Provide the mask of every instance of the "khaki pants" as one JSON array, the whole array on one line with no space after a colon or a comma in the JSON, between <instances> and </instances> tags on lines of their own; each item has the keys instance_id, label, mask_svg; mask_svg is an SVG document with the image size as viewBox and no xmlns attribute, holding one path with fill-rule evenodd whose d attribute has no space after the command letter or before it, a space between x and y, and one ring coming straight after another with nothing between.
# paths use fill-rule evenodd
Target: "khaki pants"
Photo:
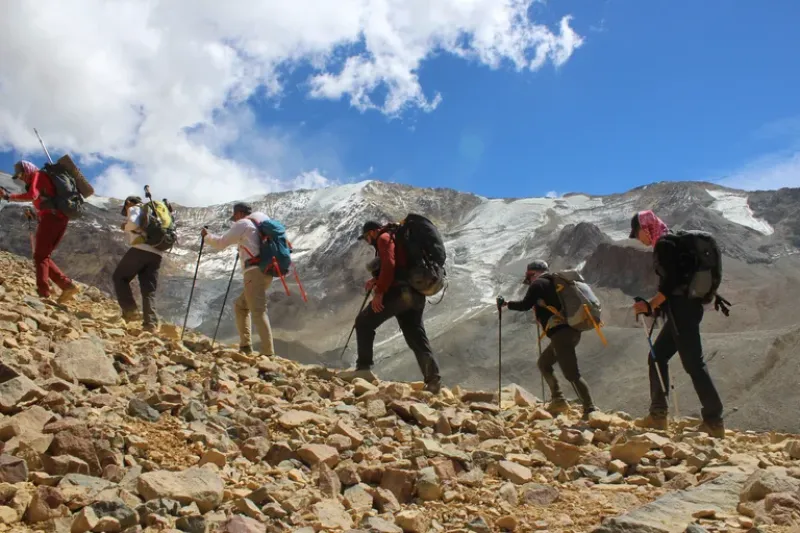
<instances>
[{"instance_id":1,"label":"khaki pants","mask_svg":"<svg viewBox=\"0 0 800 533\"><path fill-rule=\"evenodd\" d=\"M252 268L244 272L244 288L242 294L235 300L234 305L237 327L240 337L240 346L251 346L251 314L262 343L261 354L266 355L275 355L270 323L266 311L267 299L266 292L273 280L273 276L264 274L257 268Z\"/></svg>"}]
</instances>

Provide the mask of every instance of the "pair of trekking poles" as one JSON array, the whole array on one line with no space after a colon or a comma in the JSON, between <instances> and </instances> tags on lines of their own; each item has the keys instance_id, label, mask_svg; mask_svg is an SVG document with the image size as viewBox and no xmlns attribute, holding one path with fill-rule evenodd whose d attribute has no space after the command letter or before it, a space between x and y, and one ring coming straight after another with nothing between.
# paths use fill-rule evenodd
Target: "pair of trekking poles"
<instances>
[{"instance_id":1,"label":"pair of trekking poles","mask_svg":"<svg viewBox=\"0 0 800 533\"><path fill-rule=\"evenodd\" d=\"M645 334L648 344L650 352L650 358L656 370L662 392L669 408L669 396L663 375L658 361L655 352L652 340L652 333L655 327L657 320L651 305L646 299L638 296L634 298L634 302L641 302L645 303L647 307L647 312L643 314L647 317L652 317L653 321L649 330L645 327L642 328ZM676 418L680 418L680 414L676 389L673 382L670 385L675 406L675 414ZM674 320L669 320L672 326L677 340L678 333L677 328ZM640 314L636 313L636 321L638 322ZM667 307L667 312L671 314L671 310Z\"/></svg>"}]
</instances>

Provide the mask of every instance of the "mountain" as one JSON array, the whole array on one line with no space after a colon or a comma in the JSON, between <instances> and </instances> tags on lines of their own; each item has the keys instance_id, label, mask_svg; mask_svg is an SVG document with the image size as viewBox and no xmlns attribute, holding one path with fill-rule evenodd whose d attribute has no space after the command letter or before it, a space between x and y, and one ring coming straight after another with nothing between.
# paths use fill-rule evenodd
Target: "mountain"
<instances>
[{"instance_id":1,"label":"mountain","mask_svg":"<svg viewBox=\"0 0 800 533\"><path fill-rule=\"evenodd\" d=\"M295 249L295 262L309 302L302 301L295 279L287 277L288 297L279 281L272 284L268 308L280 354L300 362L348 367L355 359L355 335L342 361L339 357L364 294L365 265L374 252L356 238L365 219L399 220L409 212L423 213L437 224L446 242L449 284L442 298L434 295L425 313L426 325L446 383L483 388L496 386L498 362L498 318L494 303L498 294L512 300L525 294L520 281L526 262L541 256L556 268L579 267L603 300L606 348L594 333L585 334L579 348L581 367L600 406L642 413L648 402L646 375L647 344L630 310L634 295L651 296L655 288L650 251L627 238L633 212L651 208L673 228L699 228L714 232L724 253L722 294L734 304L728 319L710 308L703 323L704 342L713 378L718 382L730 423L752 428L797 429L800 423L791 412L774 408L787 398L796 398L797 358L791 356L800 335L793 303L800 297L800 189L748 192L697 182L659 182L609 196L569 194L559 198L492 199L448 189L413 187L377 181L367 181L323 189L282 192L251 199L254 207L284 222ZM111 293L111 273L124 250L119 199L91 197L86 218L72 223L54 258L70 276ZM180 242L165 262L157 303L163 318L182 324L200 247L199 229L206 224L215 232L225 231L232 204L194 208L175 205ZM204 248L187 326L211 336L216 328L236 250L217 252ZM503 313L502 380L538 388L535 330L529 313ZM376 343L377 374L394 380L418 380L419 372L394 320L379 328ZM0 248L22 255L30 255L29 233L17 203L0 206ZM691 385L676 356L671 365L683 414L697 414L698 407ZM241 290L241 276L236 272L222 317L219 339L236 343L231 303Z\"/></svg>"}]
</instances>

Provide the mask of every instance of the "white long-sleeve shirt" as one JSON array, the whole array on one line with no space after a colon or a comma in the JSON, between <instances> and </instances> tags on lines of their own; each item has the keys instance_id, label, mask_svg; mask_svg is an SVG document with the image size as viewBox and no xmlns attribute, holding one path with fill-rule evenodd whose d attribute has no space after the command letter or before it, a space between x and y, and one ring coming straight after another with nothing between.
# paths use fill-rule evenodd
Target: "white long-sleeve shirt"
<instances>
[{"instance_id":1,"label":"white long-sleeve shirt","mask_svg":"<svg viewBox=\"0 0 800 533\"><path fill-rule=\"evenodd\" d=\"M134 244L137 239L144 239L144 233L140 224L140 219L142 216L142 211L140 206L136 205L128 208L127 216L124 230L128 239L129 244L133 247L163 256L163 252L147 244L142 243Z\"/></svg>"},{"instance_id":2,"label":"white long-sleeve shirt","mask_svg":"<svg viewBox=\"0 0 800 533\"><path fill-rule=\"evenodd\" d=\"M245 262L254 257L258 256L260 251L261 241L257 227L251 220L246 219L242 219L234 222L227 232L220 236L208 233L205 238L205 242L217 250L222 250L232 245L238 245L239 257L240 265L243 272L252 268L257 268L259 265L247 266ZM269 218L267 215L261 212L253 212L247 217L255 220L259 223Z\"/></svg>"}]
</instances>

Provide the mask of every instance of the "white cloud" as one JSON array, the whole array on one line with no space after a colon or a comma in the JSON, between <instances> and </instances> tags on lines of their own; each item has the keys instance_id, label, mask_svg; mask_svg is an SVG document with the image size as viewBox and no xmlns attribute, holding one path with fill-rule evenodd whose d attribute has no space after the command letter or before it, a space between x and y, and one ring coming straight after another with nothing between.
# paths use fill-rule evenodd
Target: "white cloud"
<instances>
[{"instance_id":1,"label":"white cloud","mask_svg":"<svg viewBox=\"0 0 800 533\"><path fill-rule=\"evenodd\" d=\"M558 193L555 191L548 191L545 196L547 198L555 199L560 197L559 193Z\"/></svg>"},{"instance_id":2,"label":"white cloud","mask_svg":"<svg viewBox=\"0 0 800 533\"><path fill-rule=\"evenodd\" d=\"M786 187L800 187L800 151L789 154L779 154L767 156L757 160L728 176L717 181L720 185L743 190L774 190Z\"/></svg>"},{"instance_id":3,"label":"white cloud","mask_svg":"<svg viewBox=\"0 0 800 533\"><path fill-rule=\"evenodd\" d=\"M534 0L309 0L225 0L6 0L0 23L0 150L14 149L28 154L40 150L31 128L38 127L52 150L81 156L81 161L118 161L99 178L96 189L102 194L124 196L147 182L160 194L190 205L232 200L260 192L300 186L321 186L329 183L322 169L338 165L335 153L322 162L297 151L295 138L282 132L256 129L247 101L256 94L277 99L287 90L285 79L297 65L312 66L313 73L296 88L317 99L347 99L358 110L377 110L392 117L412 108L432 112L442 99L437 92L427 96L416 73L421 64L435 53L447 53L497 68L504 62L519 70L538 70L548 61L560 67L583 42L563 17L556 33L528 19L528 9ZM380 102L375 94L386 94Z\"/></svg>"}]
</instances>

